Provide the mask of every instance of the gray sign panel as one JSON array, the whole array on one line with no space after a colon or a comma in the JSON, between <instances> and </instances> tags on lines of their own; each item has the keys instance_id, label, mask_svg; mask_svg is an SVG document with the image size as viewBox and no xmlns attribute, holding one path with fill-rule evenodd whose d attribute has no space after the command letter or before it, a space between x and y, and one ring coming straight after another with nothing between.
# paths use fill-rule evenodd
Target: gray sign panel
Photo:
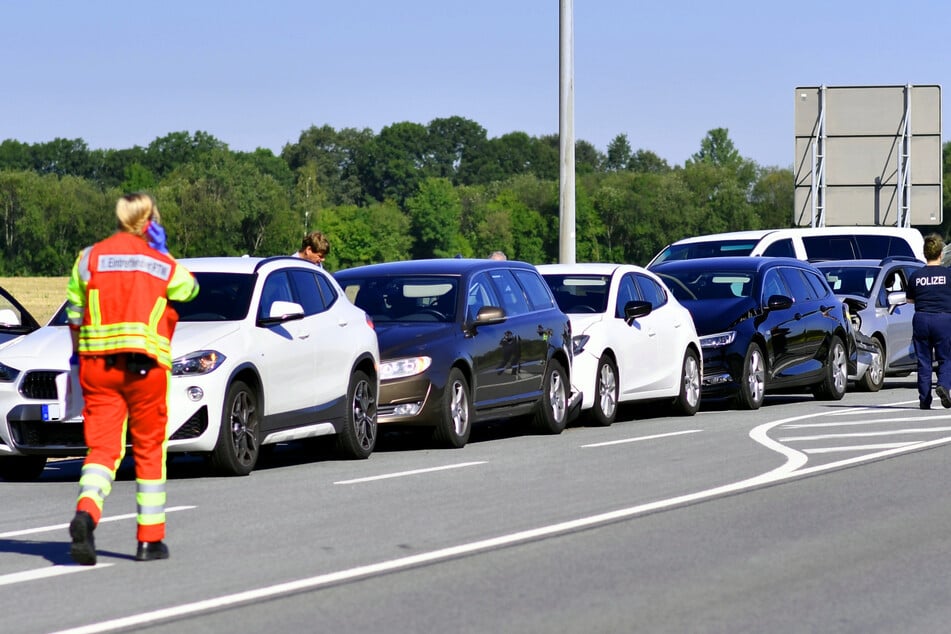
<instances>
[{"instance_id":1,"label":"gray sign panel","mask_svg":"<svg viewBox=\"0 0 951 634\"><path fill-rule=\"evenodd\" d=\"M894 86L797 87L795 94L795 200L794 223L798 225L933 225L942 223L942 162L940 86L934 85Z\"/></svg>"}]
</instances>

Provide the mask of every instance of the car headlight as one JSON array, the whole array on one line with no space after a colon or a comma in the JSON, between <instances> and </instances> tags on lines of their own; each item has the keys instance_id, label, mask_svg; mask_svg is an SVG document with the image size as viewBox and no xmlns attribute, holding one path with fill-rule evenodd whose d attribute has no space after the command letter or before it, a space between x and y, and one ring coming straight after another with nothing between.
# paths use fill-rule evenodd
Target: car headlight
<instances>
[{"instance_id":1,"label":"car headlight","mask_svg":"<svg viewBox=\"0 0 951 634\"><path fill-rule=\"evenodd\" d=\"M11 382L15 381L18 376L20 371L14 368L1 363L0 364L0 382Z\"/></svg>"},{"instance_id":2,"label":"car headlight","mask_svg":"<svg viewBox=\"0 0 951 634\"><path fill-rule=\"evenodd\" d=\"M718 348L727 346L733 343L736 337L736 331L729 331L700 337L700 343L702 348Z\"/></svg>"},{"instance_id":3,"label":"car headlight","mask_svg":"<svg viewBox=\"0 0 951 634\"><path fill-rule=\"evenodd\" d=\"M206 374L211 372L221 365L225 361L226 356L219 352L214 350L202 350L193 352L173 360L172 365L172 376L193 376Z\"/></svg>"},{"instance_id":4,"label":"car headlight","mask_svg":"<svg viewBox=\"0 0 951 634\"><path fill-rule=\"evenodd\" d=\"M580 335L572 337L572 347L573 355L576 356L583 352L586 345L590 339L590 335Z\"/></svg>"},{"instance_id":5,"label":"car headlight","mask_svg":"<svg viewBox=\"0 0 951 634\"><path fill-rule=\"evenodd\" d=\"M403 378L420 374L430 367L432 360L429 356L419 356L399 359L390 361L381 362L379 371L381 380Z\"/></svg>"}]
</instances>

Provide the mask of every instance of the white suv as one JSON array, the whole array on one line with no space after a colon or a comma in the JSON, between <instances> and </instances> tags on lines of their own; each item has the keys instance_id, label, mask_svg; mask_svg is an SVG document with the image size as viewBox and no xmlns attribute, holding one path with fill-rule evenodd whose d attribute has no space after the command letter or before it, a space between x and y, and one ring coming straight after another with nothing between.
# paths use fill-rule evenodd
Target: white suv
<instances>
[{"instance_id":1,"label":"white suv","mask_svg":"<svg viewBox=\"0 0 951 634\"><path fill-rule=\"evenodd\" d=\"M918 229L889 226L842 226L836 227L771 229L742 231L705 235L685 238L665 247L649 262L648 267L670 260L675 260L725 256L768 256L791 257L803 260L883 259L892 256L909 256L924 261L923 248L923 236Z\"/></svg>"},{"instance_id":2,"label":"white suv","mask_svg":"<svg viewBox=\"0 0 951 634\"><path fill-rule=\"evenodd\" d=\"M179 260L197 277L201 290L193 302L172 303L181 316L172 341L173 367L169 390L168 451L208 453L215 467L226 475L246 475L252 471L264 445L309 437L336 434L338 452L349 458L367 458L376 445L379 352L376 334L366 314L352 304L329 274L305 260L283 256L265 259L244 257L200 258ZM82 417L66 415L66 389L71 343L62 308L49 324L0 351L0 477L9 480L31 480L41 475L48 457L85 455Z\"/></svg>"}]
</instances>

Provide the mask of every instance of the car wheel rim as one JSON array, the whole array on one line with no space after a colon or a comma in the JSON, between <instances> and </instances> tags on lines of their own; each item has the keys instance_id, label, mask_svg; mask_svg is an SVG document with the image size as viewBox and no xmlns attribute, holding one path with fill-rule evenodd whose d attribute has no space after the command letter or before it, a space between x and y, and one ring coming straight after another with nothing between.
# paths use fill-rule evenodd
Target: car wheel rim
<instances>
[{"instance_id":1,"label":"car wheel rim","mask_svg":"<svg viewBox=\"0 0 951 634\"><path fill-rule=\"evenodd\" d=\"M549 401L551 406L553 418L557 423L564 419L566 412L566 402L565 389L561 374L558 372L552 372L549 387Z\"/></svg>"},{"instance_id":2,"label":"car wheel rim","mask_svg":"<svg viewBox=\"0 0 951 634\"><path fill-rule=\"evenodd\" d=\"M242 391L235 395L232 405L230 417L230 422L235 452L235 459L242 464L252 464L258 452L256 410L250 394Z\"/></svg>"},{"instance_id":3,"label":"car wheel rim","mask_svg":"<svg viewBox=\"0 0 951 634\"><path fill-rule=\"evenodd\" d=\"M366 450L374 447L376 434L375 413L376 403L369 385L368 381L360 381L356 387L352 404L352 413L356 438L361 447Z\"/></svg>"},{"instance_id":4,"label":"car wheel rim","mask_svg":"<svg viewBox=\"0 0 951 634\"><path fill-rule=\"evenodd\" d=\"M843 394L846 388L848 371L847 366L847 362L844 348L840 343L836 343L833 353L833 381L836 391Z\"/></svg>"},{"instance_id":5,"label":"car wheel rim","mask_svg":"<svg viewBox=\"0 0 951 634\"><path fill-rule=\"evenodd\" d=\"M873 355L873 360L867 371L870 377L872 384L877 385L883 382L884 376L884 352L880 346L876 346L877 354Z\"/></svg>"},{"instance_id":6,"label":"car wheel rim","mask_svg":"<svg viewBox=\"0 0 951 634\"><path fill-rule=\"evenodd\" d=\"M455 381L452 386L451 414L455 435L462 436L468 428L469 418L469 410L468 401L465 388L460 381Z\"/></svg>"},{"instance_id":7,"label":"car wheel rim","mask_svg":"<svg viewBox=\"0 0 951 634\"><path fill-rule=\"evenodd\" d=\"M763 361L761 354L758 349L754 349L751 354L749 363L747 385L752 402L758 402L762 400L765 392L765 373Z\"/></svg>"},{"instance_id":8,"label":"car wheel rim","mask_svg":"<svg viewBox=\"0 0 951 634\"><path fill-rule=\"evenodd\" d=\"M614 415L617 404L617 382L613 367L609 363L605 363L601 368L599 379L599 398L600 408L604 416L609 418Z\"/></svg>"},{"instance_id":9,"label":"car wheel rim","mask_svg":"<svg viewBox=\"0 0 951 634\"><path fill-rule=\"evenodd\" d=\"M683 381L685 400L690 407L694 407L699 403L701 388L699 365L695 357L689 355L685 364Z\"/></svg>"}]
</instances>

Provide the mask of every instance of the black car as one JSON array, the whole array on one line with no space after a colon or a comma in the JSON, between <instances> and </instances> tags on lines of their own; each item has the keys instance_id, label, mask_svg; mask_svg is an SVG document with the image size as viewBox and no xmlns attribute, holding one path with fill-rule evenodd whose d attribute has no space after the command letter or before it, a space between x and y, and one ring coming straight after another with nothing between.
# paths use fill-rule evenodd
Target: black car
<instances>
[{"instance_id":1,"label":"black car","mask_svg":"<svg viewBox=\"0 0 951 634\"><path fill-rule=\"evenodd\" d=\"M842 303L833 293L822 274L811 264L790 258L746 257L719 257L664 262L650 269L663 278L674 295L692 313L703 351L703 398L732 397L742 409L760 408L766 391L809 389L819 398L838 400L845 394L850 363L855 364L855 343L847 313Z\"/></svg>"},{"instance_id":2,"label":"black car","mask_svg":"<svg viewBox=\"0 0 951 634\"><path fill-rule=\"evenodd\" d=\"M530 415L537 428L547 433L560 433L580 407L581 395L571 393L571 328L569 318L559 309L547 285L533 266L524 262L453 258L394 262L356 267L335 273L335 277L349 298L370 316L377 332L381 357L378 423L434 427L434 439L443 446L462 447L467 443L473 422Z\"/></svg>"}]
</instances>

